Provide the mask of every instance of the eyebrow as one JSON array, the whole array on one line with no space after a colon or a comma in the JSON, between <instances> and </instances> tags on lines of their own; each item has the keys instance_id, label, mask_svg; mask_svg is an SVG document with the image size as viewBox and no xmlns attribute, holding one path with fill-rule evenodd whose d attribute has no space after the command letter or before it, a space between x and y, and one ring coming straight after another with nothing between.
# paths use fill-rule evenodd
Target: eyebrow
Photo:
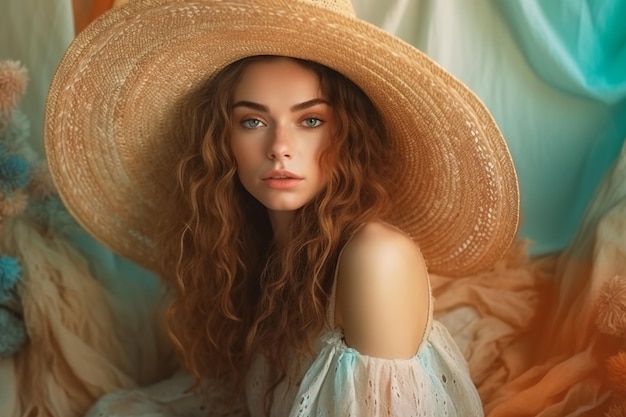
<instances>
[{"instance_id":1,"label":"eyebrow","mask_svg":"<svg viewBox=\"0 0 626 417\"><path fill-rule=\"evenodd\" d=\"M324 104L329 105L328 101L321 98L316 98L292 106L290 109L293 112L303 110L314 106L320 104ZM242 100L244 101L239 101L233 105L233 109L237 107L247 107L259 111L268 113L270 109L266 106L258 103Z\"/></svg>"}]
</instances>

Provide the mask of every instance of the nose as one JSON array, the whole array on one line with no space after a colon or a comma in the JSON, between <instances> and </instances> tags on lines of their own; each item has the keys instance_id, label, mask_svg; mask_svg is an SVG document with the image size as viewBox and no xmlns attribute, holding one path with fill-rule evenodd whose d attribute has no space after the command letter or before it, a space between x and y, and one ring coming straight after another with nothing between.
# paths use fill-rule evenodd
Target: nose
<instances>
[{"instance_id":1,"label":"nose","mask_svg":"<svg viewBox=\"0 0 626 417\"><path fill-rule=\"evenodd\" d=\"M268 157L273 160L290 159L293 154L293 133L288 126L280 125L276 125L270 134L272 135L268 151Z\"/></svg>"}]
</instances>

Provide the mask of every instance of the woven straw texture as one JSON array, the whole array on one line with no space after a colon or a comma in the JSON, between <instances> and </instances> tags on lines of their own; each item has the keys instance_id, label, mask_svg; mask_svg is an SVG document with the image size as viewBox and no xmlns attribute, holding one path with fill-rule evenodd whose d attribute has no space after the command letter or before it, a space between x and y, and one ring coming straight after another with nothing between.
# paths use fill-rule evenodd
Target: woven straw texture
<instances>
[{"instance_id":1,"label":"woven straw texture","mask_svg":"<svg viewBox=\"0 0 626 417\"><path fill-rule=\"evenodd\" d=\"M396 180L403 192L395 194L394 214L387 220L406 231L420 245L430 271L451 276L469 274L495 264L509 246L518 228L519 200L517 179L510 154L497 126L480 100L466 87L421 52L376 27L355 18L350 2L338 0L294 1L141 0L110 11L81 32L69 48L53 80L47 101L45 143L51 174L66 205L83 227L112 249L152 269L156 264L151 242L161 202L171 194L168 184L182 146L167 140L179 98L231 62L252 55L283 55L313 60L341 72L362 88L378 108L387 126L395 153Z\"/></svg>"}]
</instances>

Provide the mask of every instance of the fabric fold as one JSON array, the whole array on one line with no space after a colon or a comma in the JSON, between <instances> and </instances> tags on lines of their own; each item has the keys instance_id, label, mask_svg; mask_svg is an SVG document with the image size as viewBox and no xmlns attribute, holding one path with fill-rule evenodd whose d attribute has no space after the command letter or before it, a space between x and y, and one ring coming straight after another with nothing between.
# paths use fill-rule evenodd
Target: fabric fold
<instances>
[{"instance_id":1,"label":"fabric fold","mask_svg":"<svg viewBox=\"0 0 626 417\"><path fill-rule=\"evenodd\" d=\"M29 338L29 343L12 359L16 397L0 405L0 415L8 417L34 416L39 417L80 417L104 393L118 388L135 386L142 380L153 383L171 374L176 364L173 356L167 354L167 349L156 347L165 343L144 316L142 328L134 328L135 322L130 318L124 321L116 314L114 302L108 293L90 274L87 261L60 236L54 233L47 233L27 220L18 219L4 226L3 246L24 260L24 271L19 290ZM129 354L121 340L132 331L144 357L139 362ZM10 369L8 365L2 370L5 376Z\"/></svg>"}]
</instances>

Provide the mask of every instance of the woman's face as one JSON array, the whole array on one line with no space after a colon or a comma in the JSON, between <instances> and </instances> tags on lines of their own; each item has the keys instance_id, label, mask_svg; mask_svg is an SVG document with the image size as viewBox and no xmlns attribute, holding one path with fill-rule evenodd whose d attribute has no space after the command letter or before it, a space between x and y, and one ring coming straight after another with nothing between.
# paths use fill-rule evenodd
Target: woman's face
<instances>
[{"instance_id":1,"label":"woman's face","mask_svg":"<svg viewBox=\"0 0 626 417\"><path fill-rule=\"evenodd\" d=\"M231 148L237 164L238 176L246 190L271 211L282 212L297 210L312 200L326 186L327 178L321 170L319 162L322 152L329 146L334 129L333 112L322 94L318 76L312 71L287 58L253 63L246 68L239 83L234 92L232 115L232 125L230 131Z\"/></svg>"}]
</instances>

